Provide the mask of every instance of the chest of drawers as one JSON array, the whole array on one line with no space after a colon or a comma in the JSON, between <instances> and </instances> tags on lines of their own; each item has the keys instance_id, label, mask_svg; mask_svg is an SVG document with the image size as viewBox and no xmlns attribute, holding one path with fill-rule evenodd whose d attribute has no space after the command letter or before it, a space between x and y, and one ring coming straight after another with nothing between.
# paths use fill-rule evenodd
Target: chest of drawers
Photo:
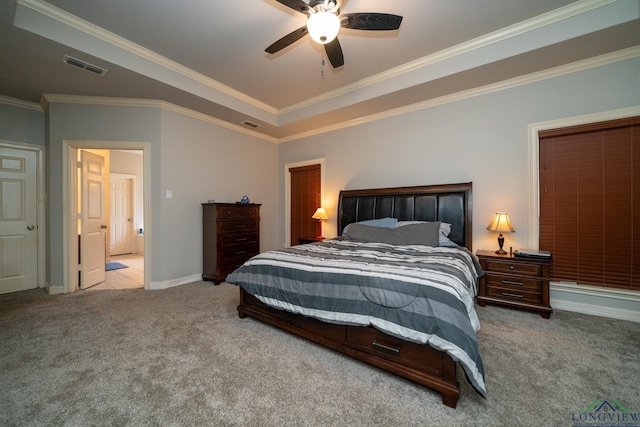
<instances>
[{"instance_id":1,"label":"chest of drawers","mask_svg":"<svg viewBox=\"0 0 640 427\"><path fill-rule=\"evenodd\" d=\"M485 274L480 279L480 287L477 299L479 305L484 306L488 303L499 304L512 307L538 311L545 318L549 318L552 311L549 299L549 276L552 259L520 258L509 255L498 255L491 251L478 250L476 254Z\"/></svg>"},{"instance_id":2,"label":"chest of drawers","mask_svg":"<svg viewBox=\"0 0 640 427\"><path fill-rule=\"evenodd\" d=\"M223 282L230 273L251 257L259 253L260 241L259 243L260 204L207 203L203 203L203 280L209 280L217 284Z\"/></svg>"}]
</instances>

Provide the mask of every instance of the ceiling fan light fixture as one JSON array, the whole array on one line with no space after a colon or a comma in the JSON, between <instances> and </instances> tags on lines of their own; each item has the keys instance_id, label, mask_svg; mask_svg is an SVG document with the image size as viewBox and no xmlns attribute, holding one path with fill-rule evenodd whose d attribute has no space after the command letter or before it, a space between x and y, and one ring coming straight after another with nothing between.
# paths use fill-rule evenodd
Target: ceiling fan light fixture
<instances>
[{"instance_id":1,"label":"ceiling fan light fixture","mask_svg":"<svg viewBox=\"0 0 640 427\"><path fill-rule=\"evenodd\" d=\"M329 11L321 11L312 14L308 19L307 27L310 37L316 42L320 44L327 44L334 40L337 36L341 25L340 20L337 15Z\"/></svg>"}]
</instances>

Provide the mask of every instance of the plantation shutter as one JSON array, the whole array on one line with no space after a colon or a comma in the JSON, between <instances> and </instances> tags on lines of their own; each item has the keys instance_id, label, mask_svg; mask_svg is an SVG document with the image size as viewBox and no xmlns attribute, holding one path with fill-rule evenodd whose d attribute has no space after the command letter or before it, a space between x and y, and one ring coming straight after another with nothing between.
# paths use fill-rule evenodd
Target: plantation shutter
<instances>
[{"instance_id":1,"label":"plantation shutter","mask_svg":"<svg viewBox=\"0 0 640 427\"><path fill-rule=\"evenodd\" d=\"M539 132L540 224L540 249L552 251L553 259L552 280L574 282L581 284L640 290L640 117L636 117L575 127Z\"/></svg>"},{"instance_id":2,"label":"plantation shutter","mask_svg":"<svg viewBox=\"0 0 640 427\"><path fill-rule=\"evenodd\" d=\"M289 169L290 174L291 188L291 245L298 245L298 238L303 237L319 236L321 234L320 221L312 218L317 208L321 206L321 173L320 164L298 167Z\"/></svg>"}]
</instances>

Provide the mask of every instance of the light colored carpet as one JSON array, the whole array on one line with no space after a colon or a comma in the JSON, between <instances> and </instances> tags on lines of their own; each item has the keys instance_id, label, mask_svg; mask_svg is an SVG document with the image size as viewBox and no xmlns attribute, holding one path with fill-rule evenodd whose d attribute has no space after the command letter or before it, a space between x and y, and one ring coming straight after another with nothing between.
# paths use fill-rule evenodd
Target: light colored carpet
<instances>
[{"instance_id":1,"label":"light colored carpet","mask_svg":"<svg viewBox=\"0 0 640 427\"><path fill-rule=\"evenodd\" d=\"M555 426L572 426L572 415L587 408L593 401L616 400L630 409L640 411L640 324L557 311L547 321L534 313L493 306L477 309L481 320L480 345L487 373L488 399L484 400L473 391L460 370L461 396L456 410L443 406L437 393L249 318L240 320L237 314L238 289L232 285L199 282L161 291L130 290L100 291L51 296L38 290L0 296L0 426L140 426L246 425L250 426L319 425Z\"/></svg>"}]
</instances>

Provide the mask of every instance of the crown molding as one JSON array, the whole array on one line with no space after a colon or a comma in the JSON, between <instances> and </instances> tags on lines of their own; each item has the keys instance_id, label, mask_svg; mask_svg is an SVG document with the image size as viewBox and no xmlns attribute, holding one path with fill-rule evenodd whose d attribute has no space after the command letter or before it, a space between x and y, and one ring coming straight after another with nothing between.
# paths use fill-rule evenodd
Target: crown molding
<instances>
[{"instance_id":1,"label":"crown molding","mask_svg":"<svg viewBox=\"0 0 640 427\"><path fill-rule=\"evenodd\" d=\"M590 69L635 58L640 57L640 45L580 61L537 72L492 84L451 94L379 113L374 114L305 132L280 138L279 143L288 142L350 127L380 120L462 100L508 89Z\"/></svg>"},{"instance_id":2,"label":"crown molding","mask_svg":"<svg viewBox=\"0 0 640 427\"><path fill-rule=\"evenodd\" d=\"M39 104L14 98L9 97L0 95L0 104L3 104L16 107L34 110L37 111L42 112L43 110Z\"/></svg>"},{"instance_id":3,"label":"crown molding","mask_svg":"<svg viewBox=\"0 0 640 427\"><path fill-rule=\"evenodd\" d=\"M381 120L479 96L545 80L635 58L640 57L640 45L596 57L488 85L455 93L402 107L370 115L324 127L280 138L273 137L227 122L218 119L168 102L156 100L80 96L70 95L44 94L41 103L42 109L46 109L48 103L56 103L96 105L124 107L159 108L190 117L273 143L285 143L351 127ZM32 107L38 105L30 103Z\"/></svg>"},{"instance_id":4,"label":"crown molding","mask_svg":"<svg viewBox=\"0 0 640 427\"><path fill-rule=\"evenodd\" d=\"M278 139L243 127L199 112L164 101L158 100L120 98L69 95L51 94L44 94L41 101L42 109L46 109L50 103L103 106L120 107L149 108L156 108L176 113L244 134L273 143L277 143Z\"/></svg>"},{"instance_id":5,"label":"crown molding","mask_svg":"<svg viewBox=\"0 0 640 427\"><path fill-rule=\"evenodd\" d=\"M28 16L20 19L23 28L49 38L55 37L45 30L38 19L48 18L47 25L54 21L62 25L61 32L72 30L72 34L66 34L60 42L134 71L144 74L168 84L276 126L281 126L325 112L363 101L436 78L447 69L450 74L480 64L471 57L490 58L497 55L495 48L501 43L508 45L511 39L528 35L530 42L535 39L537 44L520 49L532 49L570 36L556 30L556 39L542 42L533 32L543 29L551 30L551 26L601 8L600 16L583 18L600 23L594 27L612 25L601 22L603 15L616 22L625 18L625 12L638 5L628 0L580 0L568 5L405 64L312 98L278 109L175 62L169 59L41 0L15 0L18 8L23 7L37 13L38 17ZM578 33L585 29L575 28ZM520 52L510 52L507 56ZM55 33L56 38L63 37Z\"/></svg>"}]
</instances>

